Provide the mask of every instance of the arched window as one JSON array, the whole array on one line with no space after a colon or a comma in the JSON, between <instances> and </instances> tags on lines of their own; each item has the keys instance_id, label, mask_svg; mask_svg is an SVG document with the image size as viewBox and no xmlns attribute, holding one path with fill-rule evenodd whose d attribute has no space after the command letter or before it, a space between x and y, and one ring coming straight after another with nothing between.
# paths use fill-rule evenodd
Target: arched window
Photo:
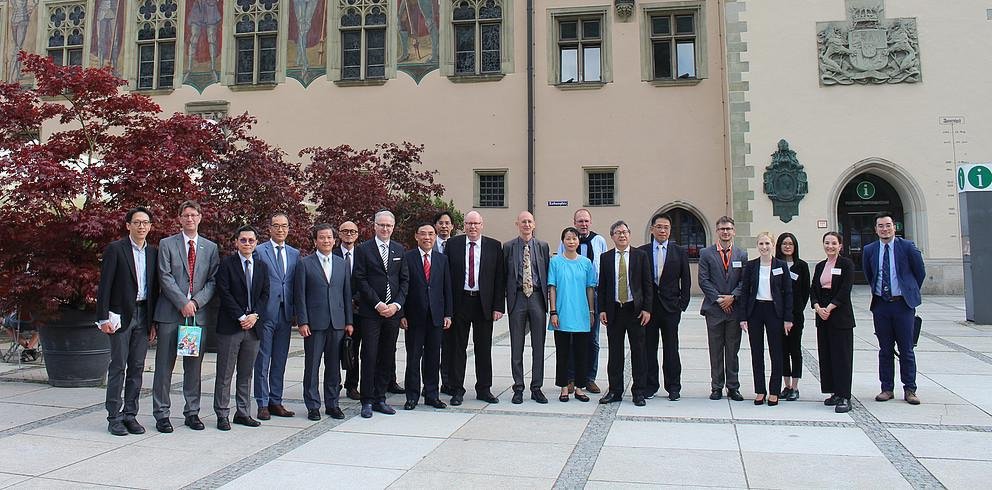
<instances>
[{"instance_id":1,"label":"arched window","mask_svg":"<svg viewBox=\"0 0 992 490\"><path fill-rule=\"evenodd\" d=\"M685 248L691 261L696 261L699 257L700 251L707 246L706 230L701 220L693 213L681 207L677 207L671 209L666 212L672 219L672 227L671 238L675 240L678 244Z\"/></svg>"}]
</instances>

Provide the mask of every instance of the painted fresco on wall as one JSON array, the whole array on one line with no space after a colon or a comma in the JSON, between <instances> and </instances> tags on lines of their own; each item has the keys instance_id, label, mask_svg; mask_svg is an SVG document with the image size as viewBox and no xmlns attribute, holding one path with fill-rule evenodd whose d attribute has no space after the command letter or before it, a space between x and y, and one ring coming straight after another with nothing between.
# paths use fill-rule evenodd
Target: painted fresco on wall
<instances>
[{"instance_id":1,"label":"painted fresco on wall","mask_svg":"<svg viewBox=\"0 0 992 490\"><path fill-rule=\"evenodd\" d=\"M291 6L287 45L287 76L298 80L305 87L317 78L326 74L326 51L325 47L326 35L326 0L291 0Z\"/></svg>"},{"instance_id":2,"label":"painted fresco on wall","mask_svg":"<svg viewBox=\"0 0 992 490\"><path fill-rule=\"evenodd\" d=\"M437 0L398 0L398 48L397 69L410 75L418 84L426 74L438 68L439 64L438 50L439 46L438 33L439 5Z\"/></svg>"},{"instance_id":3,"label":"painted fresco on wall","mask_svg":"<svg viewBox=\"0 0 992 490\"><path fill-rule=\"evenodd\" d=\"M22 74L22 67L17 57L19 51L36 52L36 44L39 4L39 0L11 0L7 2L5 40L1 43L4 47L2 72L0 78L10 82L19 82L23 84L31 84L31 78Z\"/></svg>"},{"instance_id":4,"label":"painted fresco on wall","mask_svg":"<svg viewBox=\"0 0 992 490\"><path fill-rule=\"evenodd\" d=\"M202 92L207 86L220 82L221 56L223 29L222 21L223 17L223 0L186 0L186 11L184 45L185 58L183 83L191 86Z\"/></svg>"},{"instance_id":5,"label":"painted fresco on wall","mask_svg":"<svg viewBox=\"0 0 992 490\"><path fill-rule=\"evenodd\" d=\"M114 73L119 75L123 48L123 39L126 11L126 5L125 0L96 0L94 13L91 24L93 30L91 38L90 55L90 65L98 67L110 65L114 68Z\"/></svg>"}]
</instances>

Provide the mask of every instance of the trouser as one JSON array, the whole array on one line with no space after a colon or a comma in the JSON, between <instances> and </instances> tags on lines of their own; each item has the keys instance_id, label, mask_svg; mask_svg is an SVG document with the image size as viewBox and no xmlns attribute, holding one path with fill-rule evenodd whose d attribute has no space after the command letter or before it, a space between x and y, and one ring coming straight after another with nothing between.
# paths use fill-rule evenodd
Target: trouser
<instances>
[{"instance_id":1,"label":"trouser","mask_svg":"<svg viewBox=\"0 0 992 490\"><path fill-rule=\"evenodd\" d=\"M236 374L236 416L249 418L250 414L252 375L253 368L259 349L259 337L254 329L238 331L233 334L218 334L217 374L215 381L214 400L213 404L214 410L218 417L227 417L229 413L230 396L232 377Z\"/></svg>"},{"instance_id":2,"label":"trouser","mask_svg":"<svg viewBox=\"0 0 992 490\"><path fill-rule=\"evenodd\" d=\"M541 293L536 291L528 298L519 292L517 303L513 312L509 313L509 330L511 349L511 371L514 383L513 391L523 391L525 382L524 378L523 357L525 346L525 337L529 331L531 336L532 366L530 389L533 391L542 389L544 374L544 349L546 334L546 303Z\"/></svg>"},{"instance_id":3,"label":"trouser","mask_svg":"<svg viewBox=\"0 0 992 490\"><path fill-rule=\"evenodd\" d=\"M599 311L595 311L595 316L596 320L591 327L588 343L588 351L586 354L586 363L588 370L587 382L594 382L598 375L598 367L600 348L600 341L599 336L600 332ZM568 374L571 379L575 379L575 359L570 357L568 367ZM596 289L594 289L594 296L593 300L594 310L598 310L598 299Z\"/></svg>"},{"instance_id":4,"label":"trouser","mask_svg":"<svg viewBox=\"0 0 992 490\"><path fill-rule=\"evenodd\" d=\"M738 390L740 386L739 377L739 365L738 354L742 337L742 332L736 318L714 318L706 315L707 332L711 372L711 388L718 391L724 387L733 390Z\"/></svg>"},{"instance_id":5,"label":"trouser","mask_svg":"<svg viewBox=\"0 0 992 490\"><path fill-rule=\"evenodd\" d=\"M405 332L406 362L405 381L406 400L411 401L418 401L421 394L421 382L423 378L423 393L425 400L431 401L439 399L439 385L440 351L442 342L443 328L439 325L432 325L428 322L413 322L408 318L408 326Z\"/></svg>"},{"instance_id":6,"label":"trouser","mask_svg":"<svg viewBox=\"0 0 992 490\"><path fill-rule=\"evenodd\" d=\"M485 314L479 297L463 294L455 310L452 325L445 333L445 338L448 343L447 357L450 387L459 395L465 395L465 374L467 366L467 349L470 332L473 340L474 353L477 382L475 386L477 394L490 393L492 382L492 360L491 356L493 327L492 317Z\"/></svg>"},{"instance_id":7,"label":"trouser","mask_svg":"<svg viewBox=\"0 0 992 490\"><path fill-rule=\"evenodd\" d=\"M793 326L789 333L785 334L783 328L783 377L802 378L802 347L801 343L804 324L804 319L801 313L796 315L796 317L793 322Z\"/></svg>"},{"instance_id":8,"label":"trouser","mask_svg":"<svg viewBox=\"0 0 992 490\"><path fill-rule=\"evenodd\" d=\"M341 385L340 364L340 353L345 331L328 328L323 330L311 330L311 335L304 338L305 365L303 383L305 407L309 410L319 409L321 405L320 389L318 389L321 360L324 364L324 378L323 385L324 403L327 408L337 407Z\"/></svg>"},{"instance_id":9,"label":"trouser","mask_svg":"<svg viewBox=\"0 0 992 490\"><path fill-rule=\"evenodd\" d=\"M833 394L843 398L850 399L851 393L853 362L853 329L840 329L817 324L817 336L821 392Z\"/></svg>"},{"instance_id":10,"label":"trouser","mask_svg":"<svg viewBox=\"0 0 992 490\"><path fill-rule=\"evenodd\" d=\"M108 413L108 421L134 420L139 408L138 400L142 384L142 375L148 347L147 306L137 306L129 325L109 335L111 350L111 359L108 371L106 399L106 409Z\"/></svg>"},{"instance_id":11,"label":"trouser","mask_svg":"<svg viewBox=\"0 0 992 490\"><path fill-rule=\"evenodd\" d=\"M748 319L748 333L750 345L755 394L771 394L777 396L781 393L782 371L782 338L784 331L784 322L777 315L772 301L757 301L752 314ZM764 347L766 332L771 368L771 373L766 392L764 356Z\"/></svg>"},{"instance_id":12,"label":"trouser","mask_svg":"<svg viewBox=\"0 0 992 490\"><path fill-rule=\"evenodd\" d=\"M677 394L681 392L681 384L680 379L682 366L680 360L678 330L682 312L669 312L660 306L653 309L650 323L645 327L646 375L646 395L656 393L661 387L661 381L659 377L659 361L658 357L659 339L663 350L662 357L661 370L663 375L664 387L667 392Z\"/></svg>"},{"instance_id":13,"label":"trouser","mask_svg":"<svg viewBox=\"0 0 992 490\"><path fill-rule=\"evenodd\" d=\"M399 320L395 314L392 318L376 317L362 317L360 322L363 340L360 354L361 360L361 375L360 388L362 403L376 403L385 401L387 388L396 370L395 354L399 328Z\"/></svg>"},{"instance_id":14,"label":"trouser","mask_svg":"<svg viewBox=\"0 0 992 490\"><path fill-rule=\"evenodd\" d=\"M589 351L588 345L590 332L569 332L554 330L554 338L556 353L556 386L563 387L567 386L570 380L569 372L569 359L573 359L575 370L579 373L588 372L586 355ZM577 388L586 389L587 379L581 376L576 376L573 385Z\"/></svg>"},{"instance_id":15,"label":"trouser","mask_svg":"<svg viewBox=\"0 0 992 490\"><path fill-rule=\"evenodd\" d=\"M259 347L254 366L254 391L256 403L260 409L272 405L282 405L285 370L288 357L292 328L289 322L284 320L284 308L281 304L278 320L264 322L260 328L256 327L259 334Z\"/></svg>"},{"instance_id":16,"label":"trouser","mask_svg":"<svg viewBox=\"0 0 992 490\"><path fill-rule=\"evenodd\" d=\"M347 389L359 389L361 368L360 356L362 341L361 328L359 324L360 317L355 314L354 319L355 323L352 335L351 349L353 357L356 361L355 367L346 371L344 386Z\"/></svg>"},{"instance_id":17,"label":"trouser","mask_svg":"<svg viewBox=\"0 0 992 490\"><path fill-rule=\"evenodd\" d=\"M882 391L894 391L894 347L898 345L900 371L900 376L904 389L913 391L917 390L916 377L916 363L913 343L915 315L915 309L909 307L901 297L888 302L876 296L872 312L875 331L879 344L879 378Z\"/></svg>"},{"instance_id":18,"label":"trouser","mask_svg":"<svg viewBox=\"0 0 992 490\"><path fill-rule=\"evenodd\" d=\"M630 344L632 375L633 380L631 391L635 397L646 396L645 390L647 373L645 368L646 358L644 342L645 332L639 320L632 301L622 305L614 303L615 313L607 325L609 392L621 395L624 391L625 337L629 338Z\"/></svg>"},{"instance_id":19,"label":"trouser","mask_svg":"<svg viewBox=\"0 0 992 490\"><path fill-rule=\"evenodd\" d=\"M153 381L153 415L156 420L166 419L170 417L171 400L170 395L172 374L177 360L177 350L179 325L175 323L160 323L157 328L158 345L156 349L155 364L155 371ZM183 356L183 394L185 401L184 416L198 415L200 407L201 383L201 368L205 350L201 348L199 356ZM203 328L201 339L201 346L207 345L207 329Z\"/></svg>"}]
</instances>

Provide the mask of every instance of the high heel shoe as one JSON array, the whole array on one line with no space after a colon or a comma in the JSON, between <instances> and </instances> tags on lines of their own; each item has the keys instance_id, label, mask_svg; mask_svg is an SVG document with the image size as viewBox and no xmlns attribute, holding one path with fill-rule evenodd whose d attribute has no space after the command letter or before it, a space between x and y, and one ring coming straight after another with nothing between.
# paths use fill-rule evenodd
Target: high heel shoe
<instances>
[{"instance_id":1,"label":"high heel shoe","mask_svg":"<svg viewBox=\"0 0 992 490\"><path fill-rule=\"evenodd\" d=\"M773 394L772 396L769 396L767 402L768 406L777 406L779 402L779 397L775 397L774 401L772 398Z\"/></svg>"},{"instance_id":2,"label":"high heel shoe","mask_svg":"<svg viewBox=\"0 0 992 490\"><path fill-rule=\"evenodd\" d=\"M761 405L765 403L765 395L761 395L761 397L759 398L755 398L754 401L754 405Z\"/></svg>"},{"instance_id":3,"label":"high heel shoe","mask_svg":"<svg viewBox=\"0 0 992 490\"><path fill-rule=\"evenodd\" d=\"M785 399L788 401L796 401L799 399L800 393L798 388L794 388L792 389L791 389L789 394Z\"/></svg>"}]
</instances>

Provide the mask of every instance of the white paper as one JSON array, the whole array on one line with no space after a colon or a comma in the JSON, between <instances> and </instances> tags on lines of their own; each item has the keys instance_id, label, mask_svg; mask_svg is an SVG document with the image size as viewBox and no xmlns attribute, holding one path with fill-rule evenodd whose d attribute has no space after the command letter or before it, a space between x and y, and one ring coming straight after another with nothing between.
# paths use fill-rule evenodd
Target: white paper
<instances>
[{"instance_id":1,"label":"white paper","mask_svg":"<svg viewBox=\"0 0 992 490\"><path fill-rule=\"evenodd\" d=\"M790 276L792 280L796 281L799 277L797 273L793 272L790 272Z\"/></svg>"},{"instance_id":2,"label":"white paper","mask_svg":"<svg viewBox=\"0 0 992 490\"><path fill-rule=\"evenodd\" d=\"M776 276L784 274L782 268L774 268L776 269L772 269L772 274Z\"/></svg>"},{"instance_id":3,"label":"white paper","mask_svg":"<svg viewBox=\"0 0 992 490\"><path fill-rule=\"evenodd\" d=\"M740 261L733 261L732 263L732 267L735 268L741 268L742 266L742 262Z\"/></svg>"},{"instance_id":4,"label":"white paper","mask_svg":"<svg viewBox=\"0 0 992 490\"><path fill-rule=\"evenodd\" d=\"M121 318L120 314L111 311L109 314L109 321L111 325L113 333L120 329L121 325Z\"/></svg>"},{"instance_id":5,"label":"white paper","mask_svg":"<svg viewBox=\"0 0 992 490\"><path fill-rule=\"evenodd\" d=\"M841 275L842 272L840 268L832 268L831 273L833 275Z\"/></svg>"}]
</instances>

